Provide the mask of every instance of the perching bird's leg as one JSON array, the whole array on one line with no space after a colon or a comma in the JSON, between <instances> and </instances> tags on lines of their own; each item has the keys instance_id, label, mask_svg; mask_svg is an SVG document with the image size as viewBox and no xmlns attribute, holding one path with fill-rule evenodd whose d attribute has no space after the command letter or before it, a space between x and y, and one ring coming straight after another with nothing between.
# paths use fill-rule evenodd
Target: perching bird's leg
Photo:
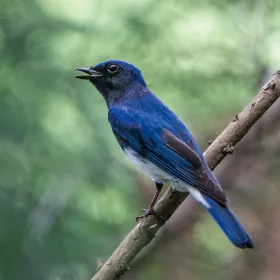
<instances>
[{"instance_id":1,"label":"perching bird's leg","mask_svg":"<svg viewBox=\"0 0 280 280\"><path fill-rule=\"evenodd\" d=\"M160 222L164 224L164 222L163 218L156 213L154 209L154 207L156 203L163 186L163 185L164 184L155 182L156 189L157 189L155 194L148 208L149 209L143 209L144 214L136 217L136 222L140 221L138 220L147 217L150 215L152 215L156 216L159 220Z\"/></svg>"}]
</instances>

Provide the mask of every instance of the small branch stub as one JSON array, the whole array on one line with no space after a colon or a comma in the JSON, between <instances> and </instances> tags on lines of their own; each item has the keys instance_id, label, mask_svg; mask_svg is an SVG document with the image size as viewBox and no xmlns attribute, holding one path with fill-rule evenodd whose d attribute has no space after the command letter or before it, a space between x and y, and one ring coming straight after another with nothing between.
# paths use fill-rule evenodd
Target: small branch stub
<instances>
[{"instance_id":1,"label":"small branch stub","mask_svg":"<svg viewBox=\"0 0 280 280\"><path fill-rule=\"evenodd\" d=\"M239 118L238 114L236 114L234 120L233 118L233 122L235 122L239 120Z\"/></svg>"},{"instance_id":2,"label":"small branch stub","mask_svg":"<svg viewBox=\"0 0 280 280\"><path fill-rule=\"evenodd\" d=\"M97 269L100 270L103 265L103 261L102 263L101 259L97 259Z\"/></svg>"},{"instance_id":3,"label":"small branch stub","mask_svg":"<svg viewBox=\"0 0 280 280\"><path fill-rule=\"evenodd\" d=\"M234 145L233 147L232 143L231 143L225 147L223 147L221 151L222 151L223 154L232 154L234 150Z\"/></svg>"}]
</instances>

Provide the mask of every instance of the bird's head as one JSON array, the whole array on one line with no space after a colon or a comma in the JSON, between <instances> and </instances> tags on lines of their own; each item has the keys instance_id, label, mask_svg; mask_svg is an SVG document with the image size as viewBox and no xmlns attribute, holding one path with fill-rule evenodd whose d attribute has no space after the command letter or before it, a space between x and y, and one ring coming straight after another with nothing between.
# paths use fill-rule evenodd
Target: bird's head
<instances>
[{"instance_id":1,"label":"bird's head","mask_svg":"<svg viewBox=\"0 0 280 280\"><path fill-rule=\"evenodd\" d=\"M108 104L115 100L119 99L126 91L132 85L140 85L146 87L146 84L140 70L133 65L123 61L117 60L107 60L109 61L102 62L96 65L89 68L77 68L76 70L86 73L88 75L75 76L77 78L90 81L98 90L103 96Z\"/></svg>"}]
</instances>

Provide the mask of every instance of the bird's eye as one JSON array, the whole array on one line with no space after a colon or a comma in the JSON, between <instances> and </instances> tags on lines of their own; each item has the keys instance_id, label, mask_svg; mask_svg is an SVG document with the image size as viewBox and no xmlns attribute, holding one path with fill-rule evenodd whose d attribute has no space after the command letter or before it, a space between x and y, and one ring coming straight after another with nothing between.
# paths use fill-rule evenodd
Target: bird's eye
<instances>
[{"instance_id":1,"label":"bird's eye","mask_svg":"<svg viewBox=\"0 0 280 280\"><path fill-rule=\"evenodd\" d=\"M118 65L114 64L110 64L107 69L107 70L109 73L114 74L118 72L119 70L119 69Z\"/></svg>"}]
</instances>

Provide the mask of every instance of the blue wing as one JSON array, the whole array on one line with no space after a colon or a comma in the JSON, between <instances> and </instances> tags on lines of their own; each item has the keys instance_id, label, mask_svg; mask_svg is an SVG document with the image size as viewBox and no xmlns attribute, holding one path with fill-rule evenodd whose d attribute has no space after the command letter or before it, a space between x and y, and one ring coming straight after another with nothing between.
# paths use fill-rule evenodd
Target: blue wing
<instances>
[{"instance_id":1,"label":"blue wing","mask_svg":"<svg viewBox=\"0 0 280 280\"><path fill-rule=\"evenodd\" d=\"M111 107L109 111L109 120L113 131L120 145L123 149L130 147L142 157L150 161L175 178L177 178L196 188L222 205L226 205L227 199L223 192L211 175L211 172L201 159L200 155L179 138L180 136L175 135L176 131L163 121L159 121L150 115L142 112L141 113L131 108L115 107ZM178 145L171 146L173 140Z\"/></svg>"}]
</instances>

